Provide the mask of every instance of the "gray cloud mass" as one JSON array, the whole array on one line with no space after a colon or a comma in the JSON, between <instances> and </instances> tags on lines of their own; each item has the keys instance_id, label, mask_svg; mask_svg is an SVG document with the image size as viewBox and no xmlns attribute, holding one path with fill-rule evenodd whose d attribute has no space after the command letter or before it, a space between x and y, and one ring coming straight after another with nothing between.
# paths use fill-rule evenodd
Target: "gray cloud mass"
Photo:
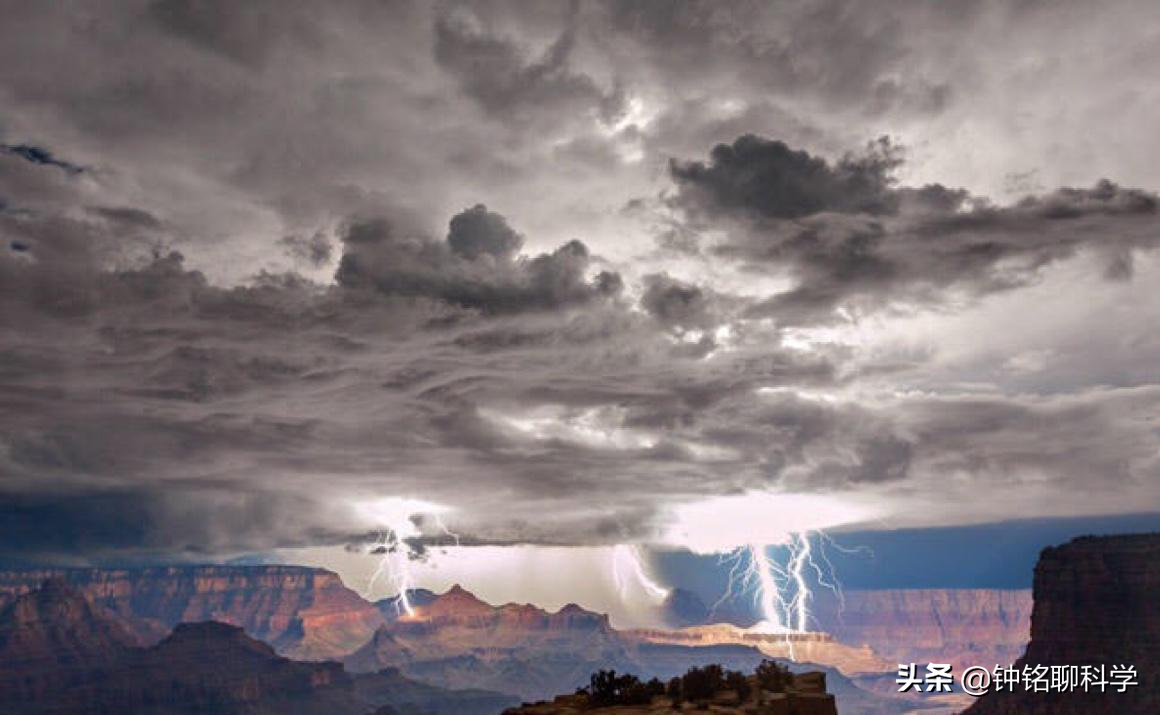
<instances>
[{"instance_id":1,"label":"gray cloud mass","mask_svg":"<svg viewBox=\"0 0 1160 715\"><path fill-rule=\"evenodd\" d=\"M968 523L1013 517L1125 512L1160 503L1158 295L1160 228L1155 130L1156 97L1132 90L1156 52L1148 32L1160 19L1147 3L1100 12L1078 3L618 3L198 3L134 0L102 8L45 2L8 9L0 35L0 307L0 559L69 562L192 559L361 540L377 525L359 509L387 497L438 503L463 543L584 545L663 540L677 506L752 491L821 495L862 507L879 526ZM1068 55L1078 26L1109 45L1098 57ZM1029 170L1046 189L1003 193ZM420 518L430 543L447 538Z\"/></svg>"}]
</instances>

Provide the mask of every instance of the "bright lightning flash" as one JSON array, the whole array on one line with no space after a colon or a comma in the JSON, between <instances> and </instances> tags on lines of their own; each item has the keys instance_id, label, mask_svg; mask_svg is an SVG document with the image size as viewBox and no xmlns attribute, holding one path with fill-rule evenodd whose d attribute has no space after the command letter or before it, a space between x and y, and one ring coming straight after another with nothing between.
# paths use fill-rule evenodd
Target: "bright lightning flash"
<instances>
[{"instance_id":1,"label":"bright lightning flash","mask_svg":"<svg viewBox=\"0 0 1160 715\"><path fill-rule=\"evenodd\" d=\"M810 605L813 598L810 576L816 584L842 595L832 565L825 553L825 544L830 542L823 529L872 519L876 513L861 500L852 503L830 495L757 492L717 497L677 506L664 541L701 554L718 553L730 565L726 591L714 607L742 593L751 593L762 619L751 629L758 633L786 634L792 658L792 642L788 634L808 631L812 620ZM787 555L782 561L771 557L770 550L775 547Z\"/></svg>"},{"instance_id":2,"label":"bright lightning flash","mask_svg":"<svg viewBox=\"0 0 1160 715\"><path fill-rule=\"evenodd\" d=\"M379 531L379 538L371 548L371 553L382 556L363 592L364 597L369 597L375 586L382 579L396 593L395 606L399 616L416 617L416 612L410 600L410 593L415 585L409 562L421 556L408 540L423 535L419 525L423 517L431 517L437 528L444 534L453 537L458 544L458 537L446 528L441 515L451 510L441 505L414 499L392 497L354 504L358 515L373 524Z\"/></svg>"},{"instance_id":3,"label":"bright lightning flash","mask_svg":"<svg viewBox=\"0 0 1160 715\"><path fill-rule=\"evenodd\" d=\"M397 532L391 529L387 529L381 532L380 538L372 548L371 553L383 555L380 562L371 576L362 594L365 598L369 597L379 579L384 579L396 594L395 607L398 615L413 618L416 614L408 596L414 585L410 570L408 547L398 536Z\"/></svg>"},{"instance_id":4,"label":"bright lightning flash","mask_svg":"<svg viewBox=\"0 0 1160 715\"><path fill-rule=\"evenodd\" d=\"M762 619L748 630L755 633L785 635L790 658L795 659L794 643L789 634L809 632L812 619L810 608L813 595L807 573L812 570L816 584L834 592L841 603L842 592L832 564L825 550L825 544L831 540L824 532L804 532L793 535L787 543L777 545L787 552L783 564L770 556L771 545L754 544L736 549L723 557L730 565L726 591L714 606L713 611L740 593L751 592Z\"/></svg>"}]
</instances>

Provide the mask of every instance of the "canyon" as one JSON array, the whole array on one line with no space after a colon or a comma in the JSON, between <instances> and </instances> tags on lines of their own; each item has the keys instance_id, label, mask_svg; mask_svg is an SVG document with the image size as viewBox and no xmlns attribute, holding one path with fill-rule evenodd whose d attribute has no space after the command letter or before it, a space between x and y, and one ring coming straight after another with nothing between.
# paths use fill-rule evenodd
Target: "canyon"
<instances>
[{"instance_id":1,"label":"canyon","mask_svg":"<svg viewBox=\"0 0 1160 715\"><path fill-rule=\"evenodd\" d=\"M840 598L829 592L820 593L813 603L813 616L820 628L842 643L869 647L879 656L893 662L952 663L956 672L970 665L1009 665L1021 654L1029 639L1032 593L1030 589L1005 590L993 589L908 589L904 590L853 590L842 593Z\"/></svg>"},{"instance_id":2,"label":"canyon","mask_svg":"<svg viewBox=\"0 0 1160 715\"><path fill-rule=\"evenodd\" d=\"M394 670L353 677L337 662L301 662L278 656L270 646L247 635L240 627L218 622L182 623L154 646L137 647L135 635L119 621L115 613L91 603L82 593L61 579L50 579L35 590L20 595L0 611L0 712L24 715L106 715L110 713L133 713L137 715L402 715L491 715L515 702L509 695L477 691L446 691L407 679Z\"/></svg>"},{"instance_id":3,"label":"canyon","mask_svg":"<svg viewBox=\"0 0 1160 715\"><path fill-rule=\"evenodd\" d=\"M0 572L0 608L47 579L64 578L93 603L118 615L133 632L139 644L156 643L179 623L215 620L244 628L246 633L273 646L280 654L301 659L337 658L364 644L385 620L378 608L344 585L338 575L322 569L279 565L247 566L220 566L212 565L107 570L103 569L37 570Z\"/></svg>"},{"instance_id":4,"label":"canyon","mask_svg":"<svg viewBox=\"0 0 1160 715\"><path fill-rule=\"evenodd\" d=\"M527 701L572 691L597 670L610 667L648 677L668 678L692 666L715 661L735 670L751 670L763 657L793 658L823 665L847 715L902 712L904 704L895 697L893 682L897 662L1010 663L1026 643L1030 592L969 590L848 591L840 603L821 594L814 604L815 621L823 632L796 635L764 634L726 623L697 623L712 617L690 593L672 596L664 606L679 613L683 628L617 630L606 616L572 604L551 613L530 604L489 605L460 586L441 594L423 590L407 592L413 616L393 597L373 604L345 586L336 574L322 569L280 565L238 566L230 565L116 569L0 571L0 608L35 590L44 579L64 579L101 613L112 615L122 632L120 640L130 647L156 646L183 622L216 621L241 628L246 636L269 644L277 655L300 660L339 660L356 678L356 690L378 677L381 687L394 678L447 691L478 691L481 698L503 692Z\"/></svg>"},{"instance_id":5,"label":"canyon","mask_svg":"<svg viewBox=\"0 0 1160 715\"><path fill-rule=\"evenodd\" d=\"M646 678L668 679L696 666L715 663L732 670L751 671L771 654L784 655L785 638L776 634L747 638L744 629L726 624L673 630L616 630L606 616L570 604L553 613L528 604L489 605L458 585L443 594L417 593L409 599L414 613L401 615L391 602L383 604L389 619L366 645L342 661L353 672L371 672L384 668L398 668L404 675L446 688L479 688L513 693L526 701L538 701L572 691L587 683L591 673L609 668ZM825 659L807 667L823 670L835 696L841 700L844 715L894 715L912 710L915 704L864 690ZM798 640L813 654L840 660L850 651L859 654L858 662L869 668L893 669L894 665L873 659L867 648L848 648L821 633Z\"/></svg>"}]
</instances>

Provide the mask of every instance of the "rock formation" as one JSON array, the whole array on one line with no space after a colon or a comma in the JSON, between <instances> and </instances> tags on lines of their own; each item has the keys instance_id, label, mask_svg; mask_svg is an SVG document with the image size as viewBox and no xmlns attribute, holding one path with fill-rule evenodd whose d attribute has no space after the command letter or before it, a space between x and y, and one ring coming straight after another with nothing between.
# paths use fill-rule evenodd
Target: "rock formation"
<instances>
[{"instance_id":1,"label":"rock formation","mask_svg":"<svg viewBox=\"0 0 1160 715\"><path fill-rule=\"evenodd\" d=\"M79 591L60 579L47 581L42 588L22 595L0 611L0 712L16 715L107 715L115 712L142 715L375 715L488 715L512 703L511 697L489 692L448 692L406 679L396 672L353 677L337 662L298 662L276 655L271 647L248 636L237 626L215 622L181 623L160 643L147 648L135 647L132 634L109 612L91 604Z\"/></svg>"},{"instance_id":2,"label":"rock formation","mask_svg":"<svg viewBox=\"0 0 1160 715\"><path fill-rule=\"evenodd\" d=\"M1152 715L1160 711L1160 600L1160 534L1107 537L1086 537L1043 551L1035 570L1031 640L1016 666L1089 665L1134 665L1139 685L1128 687L1125 692L1051 692L1027 692L1020 686L1012 692L986 694L966 712L973 715Z\"/></svg>"},{"instance_id":3,"label":"rock formation","mask_svg":"<svg viewBox=\"0 0 1160 715\"><path fill-rule=\"evenodd\" d=\"M303 659L337 658L364 644L385 620L377 608L346 587L336 574L322 569L280 566L201 566L114 570L94 569L0 572L0 607L21 594L33 590L47 578L65 578L94 603L115 613L145 642L156 642L178 623L215 620L240 626L250 635L272 645L280 654Z\"/></svg>"},{"instance_id":4,"label":"rock formation","mask_svg":"<svg viewBox=\"0 0 1160 715\"><path fill-rule=\"evenodd\" d=\"M639 632L616 631L605 616L569 604L554 614L527 604L491 606L457 585L441 596L412 600L415 616L398 616L379 629L366 645L343 661L355 673L395 667L407 676L447 688L481 688L512 693L529 702L574 690L587 682L592 672L609 668L646 678L668 679L693 667L715 662L733 670L750 671L765 658L757 642L747 643L735 639L720 643L702 638L671 642L650 639ZM843 702L843 715L885 715L912 710L911 704L865 692L833 669L826 672Z\"/></svg>"},{"instance_id":5,"label":"rock formation","mask_svg":"<svg viewBox=\"0 0 1160 715\"><path fill-rule=\"evenodd\" d=\"M1008 665L1018 658L1028 642L1032 601L1030 590L963 589L908 589L904 590L857 590L844 592L842 600L821 592L813 604L813 615L820 628L844 643L867 646L882 657L895 662L940 662L953 664L956 672L967 666L983 663Z\"/></svg>"},{"instance_id":6,"label":"rock formation","mask_svg":"<svg viewBox=\"0 0 1160 715\"><path fill-rule=\"evenodd\" d=\"M657 684L658 693L643 695L643 702L617 704L597 699L591 688L571 694L558 696L549 701L525 704L520 707L504 711L503 715L582 715L590 712L596 715L668 715L675 712L711 712L723 715L838 715L834 696L827 692L825 673L810 671L786 676L788 681L774 686L756 676L745 677L738 673L733 673L741 682L737 685L730 679L694 698L687 697L681 682L666 686ZM689 677L673 679L683 682ZM641 688L640 682L630 687Z\"/></svg>"},{"instance_id":7,"label":"rock formation","mask_svg":"<svg viewBox=\"0 0 1160 715\"><path fill-rule=\"evenodd\" d=\"M477 689L447 690L405 677L398 669L385 669L377 673L355 676L355 691L367 702L387 704L402 715L494 715L518 703L518 698L506 694Z\"/></svg>"},{"instance_id":8,"label":"rock formation","mask_svg":"<svg viewBox=\"0 0 1160 715\"><path fill-rule=\"evenodd\" d=\"M128 629L98 613L97 609L61 580L48 580L41 589L24 595L0 610L0 704L48 702L66 688L82 697L97 685L98 671L108 663L122 661L131 651L136 639Z\"/></svg>"},{"instance_id":9,"label":"rock formation","mask_svg":"<svg viewBox=\"0 0 1160 715\"><path fill-rule=\"evenodd\" d=\"M626 635L645 642L695 646L720 645L743 645L752 647L768 657L783 658L831 666L848 675L877 674L893 669L895 664L882 658L867 646L853 647L837 641L830 634L821 632L788 633L768 633L724 623L670 630L646 629L627 631Z\"/></svg>"},{"instance_id":10,"label":"rock formation","mask_svg":"<svg viewBox=\"0 0 1160 715\"><path fill-rule=\"evenodd\" d=\"M606 617L569 604L553 614L528 604L489 605L461 587L457 586L415 608L415 616L401 616L380 627L364 646L343 660L352 671L365 672L394 667L444 687L497 689L529 697L571 688L605 664L622 664L628 661L627 648Z\"/></svg>"},{"instance_id":11,"label":"rock formation","mask_svg":"<svg viewBox=\"0 0 1160 715\"><path fill-rule=\"evenodd\" d=\"M270 647L246 636L238 627L217 623L183 624L155 647L135 648L127 631L62 580L50 580L40 589L20 596L0 613L0 713L72 715L107 713L148 713L156 715L199 713L260 715L293 712L303 715L361 715L371 709L354 696L352 681L338 663L297 663L275 655Z\"/></svg>"}]
</instances>

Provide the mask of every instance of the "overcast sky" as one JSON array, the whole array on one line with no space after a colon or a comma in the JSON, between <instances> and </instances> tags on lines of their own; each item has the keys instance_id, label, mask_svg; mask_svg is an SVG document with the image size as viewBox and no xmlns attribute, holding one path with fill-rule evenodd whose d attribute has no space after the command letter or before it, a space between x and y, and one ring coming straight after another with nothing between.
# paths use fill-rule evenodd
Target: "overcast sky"
<instances>
[{"instance_id":1,"label":"overcast sky","mask_svg":"<svg viewBox=\"0 0 1160 715\"><path fill-rule=\"evenodd\" d=\"M626 3L161 2L3 3L0 49L0 556L35 560L202 559L296 547L342 547L385 527L408 530L418 543L446 541L445 526L465 544L599 547L629 543L712 551L813 527L889 529L1160 509L1160 160L1159 11L1153 2Z\"/></svg>"}]
</instances>

